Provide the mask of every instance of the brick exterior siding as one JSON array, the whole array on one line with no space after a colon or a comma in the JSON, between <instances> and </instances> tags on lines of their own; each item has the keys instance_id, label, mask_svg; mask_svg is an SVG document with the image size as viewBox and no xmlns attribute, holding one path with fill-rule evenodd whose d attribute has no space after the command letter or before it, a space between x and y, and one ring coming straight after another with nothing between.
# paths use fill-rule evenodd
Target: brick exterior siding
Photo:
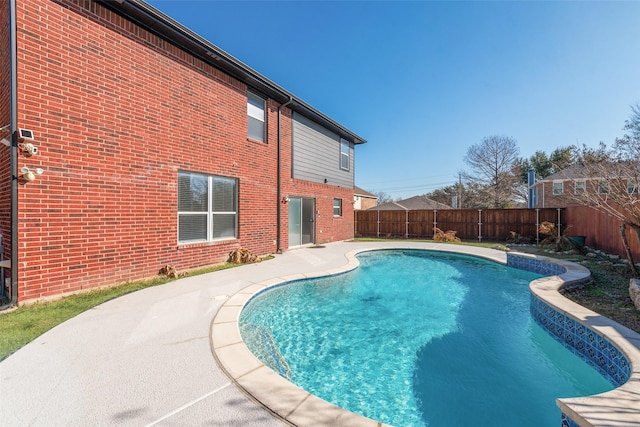
<instances>
[{"instance_id":1,"label":"brick exterior siding","mask_svg":"<svg viewBox=\"0 0 640 427\"><path fill-rule=\"evenodd\" d=\"M19 301L28 301L153 276L167 263L181 271L224 261L231 250L241 246L261 255L277 251L277 209L281 209L281 248L287 249L287 205L277 200L278 103L269 99L266 110L267 139L265 143L247 140L247 89L246 85L122 18L93 1L18 1L18 66L19 126L33 130L40 153L31 157L19 156L19 166L42 167L45 173L32 182L19 184ZM179 245L177 234L177 182L178 170L238 178L238 240ZM316 197L316 243L353 238L353 190L291 179L291 111L284 107L281 119L282 195ZM335 197L343 199L343 216L333 217L333 201Z\"/></svg>"},{"instance_id":2,"label":"brick exterior siding","mask_svg":"<svg viewBox=\"0 0 640 427\"><path fill-rule=\"evenodd\" d=\"M571 205L576 205L577 203L571 201L567 196L568 191L574 192L574 184L570 181L564 181L563 186L563 193L559 195L553 195L553 182L547 181L542 181L535 184L538 192L537 199L537 204L533 208L562 208Z\"/></svg>"},{"instance_id":3,"label":"brick exterior siding","mask_svg":"<svg viewBox=\"0 0 640 427\"><path fill-rule=\"evenodd\" d=\"M540 181L535 184L535 188L537 188L537 204L532 208L562 208L570 206L579 206L582 204L574 197L575 187L575 182L569 179L562 180L563 184L562 194L553 195L553 181ZM587 191L592 192L598 191L597 183L589 179L586 183L586 187ZM558 179L556 182L560 182Z\"/></svg>"}]
</instances>

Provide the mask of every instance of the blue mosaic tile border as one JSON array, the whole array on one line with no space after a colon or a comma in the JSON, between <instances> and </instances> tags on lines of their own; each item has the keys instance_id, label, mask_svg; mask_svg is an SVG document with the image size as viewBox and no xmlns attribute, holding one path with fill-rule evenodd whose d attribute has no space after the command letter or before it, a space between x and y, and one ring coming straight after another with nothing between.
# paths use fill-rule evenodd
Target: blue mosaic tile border
<instances>
[{"instance_id":1,"label":"blue mosaic tile border","mask_svg":"<svg viewBox=\"0 0 640 427\"><path fill-rule=\"evenodd\" d=\"M605 338L577 321L557 311L532 294L530 307L533 319L544 329L573 353L582 358L593 367L615 387L619 387L628 380L631 374L631 368L628 360L619 350Z\"/></svg>"},{"instance_id":2,"label":"blue mosaic tile border","mask_svg":"<svg viewBox=\"0 0 640 427\"><path fill-rule=\"evenodd\" d=\"M548 276L564 274L566 271L565 267L554 263L548 262L535 258L520 256L508 253L507 254L507 265L516 268L529 271L534 272Z\"/></svg>"},{"instance_id":3,"label":"blue mosaic tile border","mask_svg":"<svg viewBox=\"0 0 640 427\"><path fill-rule=\"evenodd\" d=\"M628 359L612 344L605 338L574 319L556 310L531 293L530 309L533 319L546 331L569 350L584 360L597 371L615 387L619 387L629 379L631 374L631 369ZM564 274L566 270L563 266L538 259L510 254L507 254L507 265L517 268L542 274L547 276ZM577 423L568 416L562 412L562 427L578 427Z\"/></svg>"},{"instance_id":4,"label":"blue mosaic tile border","mask_svg":"<svg viewBox=\"0 0 640 427\"><path fill-rule=\"evenodd\" d=\"M628 360L616 347L603 337L575 320L559 312L532 294L530 308L533 319L553 337L573 353L580 357L596 370L615 387L619 387L629 379L631 374L631 368ZM562 427L578 427L578 424L562 412Z\"/></svg>"},{"instance_id":5,"label":"blue mosaic tile border","mask_svg":"<svg viewBox=\"0 0 640 427\"><path fill-rule=\"evenodd\" d=\"M562 418L561 427L579 427L579 425L574 421L566 415L563 412L562 414Z\"/></svg>"}]
</instances>

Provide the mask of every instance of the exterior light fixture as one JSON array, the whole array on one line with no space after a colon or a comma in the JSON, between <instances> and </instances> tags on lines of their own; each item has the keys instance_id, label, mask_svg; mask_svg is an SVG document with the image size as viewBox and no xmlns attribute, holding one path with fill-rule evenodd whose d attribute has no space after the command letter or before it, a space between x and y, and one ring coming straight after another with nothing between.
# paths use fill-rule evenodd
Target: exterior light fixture
<instances>
[{"instance_id":1,"label":"exterior light fixture","mask_svg":"<svg viewBox=\"0 0 640 427\"><path fill-rule=\"evenodd\" d=\"M40 176L44 172L42 168L37 168L34 170L32 170L25 166L20 169L21 174L22 172L22 177L28 182L34 181L39 174Z\"/></svg>"}]
</instances>

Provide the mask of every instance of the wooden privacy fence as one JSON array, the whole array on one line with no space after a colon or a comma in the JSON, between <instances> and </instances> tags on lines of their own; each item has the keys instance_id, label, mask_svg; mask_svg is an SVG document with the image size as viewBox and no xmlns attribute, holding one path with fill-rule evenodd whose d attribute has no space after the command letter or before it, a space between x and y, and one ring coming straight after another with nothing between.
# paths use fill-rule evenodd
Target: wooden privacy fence
<instances>
[{"instance_id":1,"label":"wooden privacy fence","mask_svg":"<svg viewBox=\"0 0 640 427\"><path fill-rule=\"evenodd\" d=\"M534 239L538 239L538 225L545 220L557 225L562 223L562 209L546 208L544 209L497 209L477 210L473 209L451 210L433 210L355 211L355 236L362 237L420 239L431 239L433 235L433 228L437 227L443 231L454 230L457 236L464 240L476 240L505 241L512 231L524 236L528 236Z\"/></svg>"},{"instance_id":2,"label":"wooden privacy fence","mask_svg":"<svg viewBox=\"0 0 640 427\"><path fill-rule=\"evenodd\" d=\"M622 240L620 236L620 228L621 222L613 217L589 207L583 206L571 206L563 209L563 216L566 226L570 227L568 233L570 235L580 235L586 237L586 245L603 251L610 254L616 254L626 259L626 254ZM640 246L635 232L628 226L625 233L635 262L640 262Z\"/></svg>"},{"instance_id":3,"label":"wooden privacy fence","mask_svg":"<svg viewBox=\"0 0 640 427\"><path fill-rule=\"evenodd\" d=\"M505 242L512 231L524 236L533 238L533 242L539 243L538 227L544 220L553 223L560 232L569 227L568 236L586 236L586 245L613 254L627 258L619 232L621 223L616 219L589 207L581 206L571 206L562 208L524 209L450 210L437 210L355 211L355 236L361 237L420 239L431 239L433 235L433 228L437 227L443 231L454 230L462 240L489 241ZM633 230L627 228L626 233L635 262L640 262L640 245Z\"/></svg>"}]
</instances>

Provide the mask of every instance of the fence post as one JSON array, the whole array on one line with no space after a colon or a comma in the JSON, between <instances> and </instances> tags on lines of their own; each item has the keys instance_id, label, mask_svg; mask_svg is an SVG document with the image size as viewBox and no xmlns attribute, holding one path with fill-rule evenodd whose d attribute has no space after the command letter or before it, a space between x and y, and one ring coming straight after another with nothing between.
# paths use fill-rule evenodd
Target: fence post
<instances>
[{"instance_id":1,"label":"fence post","mask_svg":"<svg viewBox=\"0 0 640 427\"><path fill-rule=\"evenodd\" d=\"M482 238L482 232L481 234L482 224L482 209L478 209L479 215L478 228L479 226L478 237L479 242L481 242Z\"/></svg>"},{"instance_id":2,"label":"fence post","mask_svg":"<svg viewBox=\"0 0 640 427\"><path fill-rule=\"evenodd\" d=\"M434 234L435 236L435 228L437 228L437 209L434 209L434 219L433 224L432 237L432 239Z\"/></svg>"},{"instance_id":3,"label":"fence post","mask_svg":"<svg viewBox=\"0 0 640 427\"><path fill-rule=\"evenodd\" d=\"M354 210L354 237L357 237L358 229L358 210Z\"/></svg>"},{"instance_id":4,"label":"fence post","mask_svg":"<svg viewBox=\"0 0 640 427\"><path fill-rule=\"evenodd\" d=\"M408 239L409 220L408 210L406 210L406 218L405 235L405 239Z\"/></svg>"},{"instance_id":5,"label":"fence post","mask_svg":"<svg viewBox=\"0 0 640 427\"><path fill-rule=\"evenodd\" d=\"M379 238L380 238L380 210L378 210L377 213L377 230L376 237Z\"/></svg>"},{"instance_id":6,"label":"fence post","mask_svg":"<svg viewBox=\"0 0 640 427\"><path fill-rule=\"evenodd\" d=\"M539 216L539 209L536 209L536 245L539 245L539 229L540 225Z\"/></svg>"},{"instance_id":7,"label":"fence post","mask_svg":"<svg viewBox=\"0 0 640 427\"><path fill-rule=\"evenodd\" d=\"M557 208L557 230L558 236L556 237L560 238L561 236L561 208Z\"/></svg>"}]
</instances>

